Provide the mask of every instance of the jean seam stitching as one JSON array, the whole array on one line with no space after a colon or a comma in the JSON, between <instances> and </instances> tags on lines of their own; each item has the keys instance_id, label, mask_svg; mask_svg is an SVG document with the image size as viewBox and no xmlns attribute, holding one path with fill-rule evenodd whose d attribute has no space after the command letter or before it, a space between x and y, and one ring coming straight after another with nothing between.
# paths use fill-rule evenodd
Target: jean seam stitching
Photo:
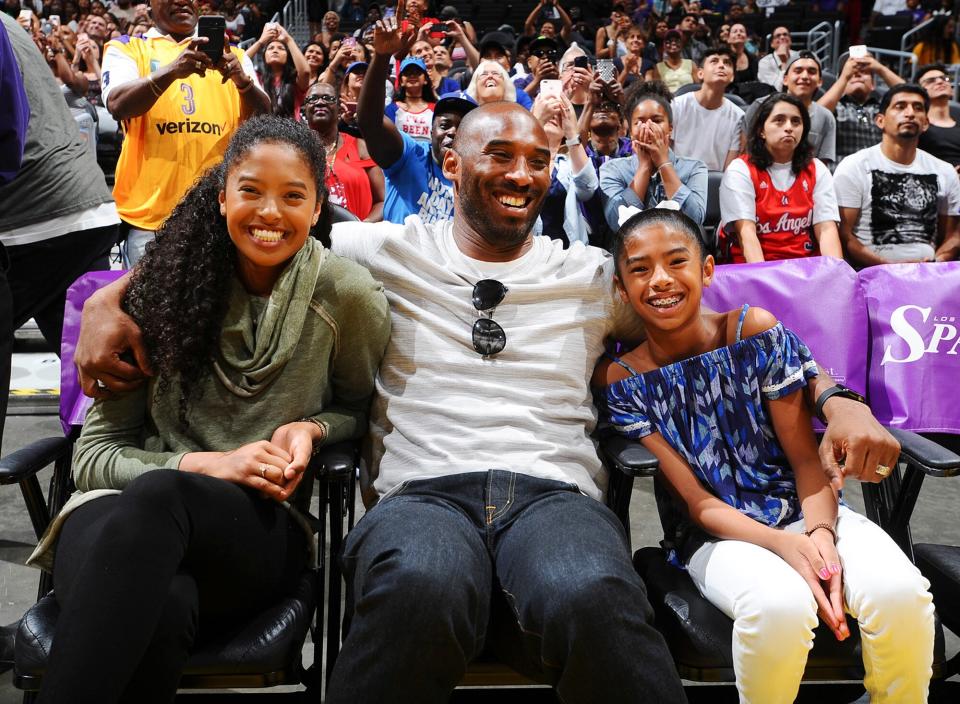
<instances>
[{"instance_id":1,"label":"jean seam stitching","mask_svg":"<svg viewBox=\"0 0 960 704\"><path fill-rule=\"evenodd\" d=\"M516 473L511 473L510 478L510 482L508 487L507 498L504 504L499 510L494 512L490 517L489 522L492 522L503 515L510 507L514 500L514 494L516 478Z\"/></svg>"}]
</instances>

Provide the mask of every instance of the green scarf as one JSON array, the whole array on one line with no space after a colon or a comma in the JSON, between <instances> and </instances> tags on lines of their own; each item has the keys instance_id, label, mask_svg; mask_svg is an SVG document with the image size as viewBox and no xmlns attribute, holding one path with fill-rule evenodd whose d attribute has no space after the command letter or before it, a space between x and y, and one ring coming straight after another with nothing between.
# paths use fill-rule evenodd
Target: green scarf
<instances>
[{"instance_id":1,"label":"green scarf","mask_svg":"<svg viewBox=\"0 0 960 704\"><path fill-rule=\"evenodd\" d=\"M291 357L299 340L315 289L319 274L328 252L315 238L309 237L303 247L290 261L276 282L266 302L260 297L249 294L237 278L234 279L220 340L219 353L214 363L215 373L224 386L239 397L253 397L264 391L275 380Z\"/></svg>"}]
</instances>

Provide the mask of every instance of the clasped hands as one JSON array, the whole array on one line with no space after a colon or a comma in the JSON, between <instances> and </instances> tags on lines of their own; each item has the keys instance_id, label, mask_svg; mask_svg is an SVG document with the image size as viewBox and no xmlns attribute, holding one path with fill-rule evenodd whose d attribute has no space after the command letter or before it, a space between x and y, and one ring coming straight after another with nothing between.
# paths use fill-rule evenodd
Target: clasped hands
<instances>
[{"instance_id":1,"label":"clasped hands","mask_svg":"<svg viewBox=\"0 0 960 704\"><path fill-rule=\"evenodd\" d=\"M290 498L302 479L312 456L313 445L320 431L313 422L296 421L279 426L269 441L258 441L243 445L234 450L223 452L205 452L189 453L181 460L180 470L200 473L254 489L266 498L282 501Z\"/></svg>"}]
</instances>

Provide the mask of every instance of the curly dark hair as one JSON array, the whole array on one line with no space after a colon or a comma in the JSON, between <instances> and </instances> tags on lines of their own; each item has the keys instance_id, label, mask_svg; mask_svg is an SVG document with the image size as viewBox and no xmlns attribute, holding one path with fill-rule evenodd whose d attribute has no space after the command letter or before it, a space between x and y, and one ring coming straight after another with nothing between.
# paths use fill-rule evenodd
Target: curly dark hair
<instances>
[{"instance_id":1,"label":"curly dark hair","mask_svg":"<svg viewBox=\"0 0 960 704\"><path fill-rule=\"evenodd\" d=\"M184 428L189 425L186 416L190 401L199 393L199 383L209 373L216 351L237 261L236 250L220 211L219 195L225 186L227 175L252 149L261 144L282 144L294 148L314 175L318 202L322 203L320 217L309 233L327 247L330 242L331 219L325 184L326 154L316 134L303 124L284 118L261 116L245 121L233 135L222 162L206 171L194 184L157 231L155 240L147 245L145 254L134 271L122 305L140 326L150 361L158 375L157 394L166 393L171 377L180 376L179 419Z\"/></svg>"},{"instance_id":2,"label":"curly dark hair","mask_svg":"<svg viewBox=\"0 0 960 704\"><path fill-rule=\"evenodd\" d=\"M762 102L756 114L750 124L746 150L752 163L759 169L764 170L768 168L774 163L773 158L767 148L765 141L760 134L775 105L781 102L785 102L797 108L801 116L803 127L803 133L798 141L793 153L791 169L796 176L808 165L813 157L813 150L808 139L811 123L808 110L801 100L787 93L775 93Z\"/></svg>"},{"instance_id":3,"label":"curly dark hair","mask_svg":"<svg viewBox=\"0 0 960 704\"><path fill-rule=\"evenodd\" d=\"M639 104L647 100L651 100L659 104L665 112L669 124L673 125L673 115L671 105L673 94L662 81L637 81L627 91L625 97L625 107L624 114L628 122L632 122L633 113Z\"/></svg>"}]
</instances>

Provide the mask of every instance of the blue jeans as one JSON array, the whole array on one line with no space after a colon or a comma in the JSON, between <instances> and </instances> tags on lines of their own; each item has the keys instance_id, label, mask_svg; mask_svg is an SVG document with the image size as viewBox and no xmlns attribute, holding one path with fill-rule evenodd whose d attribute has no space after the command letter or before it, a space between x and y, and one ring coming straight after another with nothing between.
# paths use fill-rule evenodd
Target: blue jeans
<instances>
[{"instance_id":1,"label":"blue jeans","mask_svg":"<svg viewBox=\"0 0 960 704\"><path fill-rule=\"evenodd\" d=\"M664 639L652 626L652 612L643 583L632 567L626 537L617 517L601 503L579 493L574 485L498 470L491 470L404 483L363 517L347 537L343 556L351 624L329 684L327 703L447 702L471 660L484 649L494 590L501 590L521 637L512 644L517 668L554 685L565 703L662 702L672 704L686 700Z\"/></svg>"}]
</instances>

